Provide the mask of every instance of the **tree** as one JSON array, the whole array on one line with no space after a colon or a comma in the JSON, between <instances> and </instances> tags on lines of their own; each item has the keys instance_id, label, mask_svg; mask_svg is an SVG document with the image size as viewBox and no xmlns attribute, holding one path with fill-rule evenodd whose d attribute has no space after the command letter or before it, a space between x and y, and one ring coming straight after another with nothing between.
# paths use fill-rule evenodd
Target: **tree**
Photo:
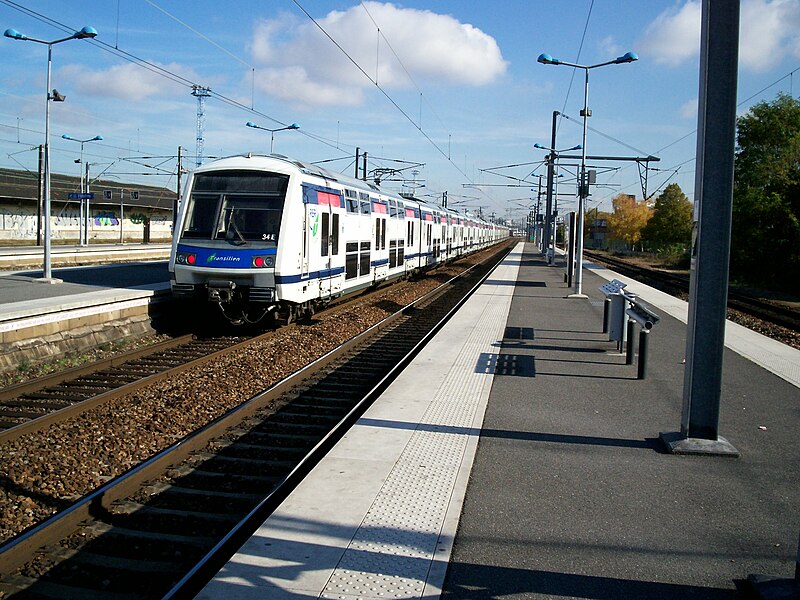
<instances>
[{"instance_id":1,"label":"tree","mask_svg":"<svg viewBox=\"0 0 800 600\"><path fill-rule=\"evenodd\" d=\"M737 145L735 163L731 256L731 274L747 282L800 293L800 102L785 94L780 94L775 101L758 103L737 120Z\"/></svg>"},{"instance_id":2,"label":"tree","mask_svg":"<svg viewBox=\"0 0 800 600\"><path fill-rule=\"evenodd\" d=\"M651 216L651 211L644 201L636 201L635 196L624 194L620 194L612 199L613 212L608 219L609 230L612 238L624 241L631 249L641 238L641 233Z\"/></svg>"},{"instance_id":3,"label":"tree","mask_svg":"<svg viewBox=\"0 0 800 600\"><path fill-rule=\"evenodd\" d=\"M642 231L642 240L650 243L653 247L662 248L678 245L688 247L691 243L693 212L692 204L683 192L678 184L669 184L656 200L652 217Z\"/></svg>"}]
</instances>

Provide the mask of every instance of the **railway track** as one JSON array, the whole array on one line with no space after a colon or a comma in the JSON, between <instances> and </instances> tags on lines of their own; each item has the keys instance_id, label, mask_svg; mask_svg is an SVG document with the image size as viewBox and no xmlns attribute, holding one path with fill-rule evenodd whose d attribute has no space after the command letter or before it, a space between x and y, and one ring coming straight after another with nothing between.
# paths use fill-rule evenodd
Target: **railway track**
<instances>
[{"instance_id":1,"label":"railway track","mask_svg":"<svg viewBox=\"0 0 800 600\"><path fill-rule=\"evenodd\" d=\"M69 418L105 402L147 385L151 377L173 370L183 370L213 359L214 355L248 339L241 337L225 337L198 339L192 335L185 335L110 358L11 386L0 390L0 443L42 429L54 421Z\"/></svg>"},{"instance_id":2,"label":"railway track","mask_svg":"<svg viewBox=\"0 0 800 600\"><path fill-rule=\"evenodd\" d=\"M0 547L0 572L8 574L0 580L0 592L18 598L132 598L191 597L318 461L458 307L498 261L496 256L492 263L471 269L468 274L450 281L311 363L299 372L259 394L140 465L104 485L54 517Z\"/></svg>"},{"instance_id":3,"label":"railway track","mask_svg":"<svg viewBox=\"0 0 800 600\"><path fill-rule=\"evenodd\" d=\"M674 274L659 270L633 264L627 261L600 253L585 251L585 256L598 263L608 265L620 273L629 276L670 294L685 297L689 295L689 280L688 276ZM728 308L751 316L755 318L800 333L800 313L792 308L755 298L738 292L734 289L729 289L728 296Z\"/></svg>"}]
</instances>

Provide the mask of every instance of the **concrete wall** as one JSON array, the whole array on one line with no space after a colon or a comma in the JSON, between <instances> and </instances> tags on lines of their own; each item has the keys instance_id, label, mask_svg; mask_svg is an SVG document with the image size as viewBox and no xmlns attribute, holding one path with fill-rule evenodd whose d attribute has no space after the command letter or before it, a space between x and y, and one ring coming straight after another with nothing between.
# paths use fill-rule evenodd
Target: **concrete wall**
<instances>
[{"instance_id":1,"label":"concrete wall","mask_svg":"<svg viewBox=\"0 0 800 600\"><path fill-rule=\"evenodd\" d=\"M167 242L171 240L172 218L171 211L152 208L125 206L122 227L125 241L144 241L145 224L149 218L150 242ZM37 214L35 206L6 203L0 203L0 244L7 242L18 244L34 244L36 240ZM90 206L89 235L89 242L116 242L120 240L120 207L111 205ZM62 205L54 203L51 208L51 239L55 241L62 240L75 243L79 238L80 211L77 203Z\"/></svg>"}]
</instances>

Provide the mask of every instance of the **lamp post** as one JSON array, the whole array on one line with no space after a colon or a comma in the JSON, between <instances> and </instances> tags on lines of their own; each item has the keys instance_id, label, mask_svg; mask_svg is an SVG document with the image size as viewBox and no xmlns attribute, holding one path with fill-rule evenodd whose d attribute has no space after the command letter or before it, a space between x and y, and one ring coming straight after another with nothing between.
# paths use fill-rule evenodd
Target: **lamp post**
<instances>
[{"instance_id":1,"label":"lamp post","mask_svg":"<svg viewBox=\"0 0 800 600\"><path fill-rule=\"evenodd\" d=\"M543 244L545 253L545 257L548 264L554 264L555 246L556 235L555 230L555 219L557 200L557 194L554 190L557 184L556 177L562 177L562 175L556 175L555 170L556 162L560 153L569 151L582 149L582 145L579 144L567 149L558 150L536 143L533 147L539 149L547 150L549 153L547 160L548 164L547 197L550 201L548 205L545 217L544 239Z\"/></svg>"},{"instance_id":2,"label":"lamp post","mask_svg":"<svg viewBox=\"0 0 800 600\"><path fill-rule=\"evenodd\" d=\"M28 41L45 44L48 48L47 59L45 139L44 152L44 169L45 173L44 182L44 250L43 281L54 283L61 281L52 278L51 263L51 238L50 215L51 210L50 187L50 150L49 146L50 124L50 101L64 101L65 97L53 89L51 94L51 79L52 47L56 44L74 39L80 39L93 38L97 36L97 31L93 27L87 26L67 37L51 41L47 41L28 37L14 29L5 29L4 36L15 40Z\"/></svg>"},{"instance_id":3,"label":"lamp post","mask_svg":"<svg viewBox=\"0 0 800 600\"><path fill-rule=\"evenodd\" d=\"M295 130L300 129L300 125L296 123L293 123L287 126L279 128L273 129L263 127L259 126L254 123L250 121L246 123L246 126L251 128L264 130L271 132L271 140L270 153L273 154L274 138L274 133L278 131L289 130Z\"/></svg>"},{"instance_id":4,"label":"lamp post","mask_svg":"<svg viewBox=\"0 0 800 600\"><path fill-rule=\"evenodd\" d=\"M100 134L88 139L82 140L74 138L67 134L62 134L62 138L80 143L80 157L78 161L81 165L81 194L88 193L88 176L89 164L83 162L83 154L84 144L93 141L102 141L104 138ZM79 245L88 245L89 199L81 197L80 202L79 229Z\"/></svg>"},{"instance_id":5,"label":"lamp post","mask_svg":"<svg viewBox=\"0 0 800 600\"><path fill-rule=\"evenodd\" d=\"M612 64L622 64L637 61L639 56L632 52L627 53L613 60L591 65L583 65L565 62L543 53L538 57L537 61L543 64L562 65L583 69L585 74L584 97L584 106L581 114L583 121L581 167L579 180L578 193L579 198L578 217L576 225L577 239L575 285L574 293L570 297L582 298L586 297L582 292L582 264L583 246L584 208L589 186L586 176L586 153L587 119L592 114L588 107L588 92L589 70L595 68Z\"/></svg>"}]
</instances>

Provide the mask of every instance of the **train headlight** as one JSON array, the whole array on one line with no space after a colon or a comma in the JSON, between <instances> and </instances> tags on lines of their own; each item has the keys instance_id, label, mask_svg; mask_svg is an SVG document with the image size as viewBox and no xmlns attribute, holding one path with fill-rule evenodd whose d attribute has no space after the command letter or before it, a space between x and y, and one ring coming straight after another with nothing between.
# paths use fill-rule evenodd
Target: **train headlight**
<instances>
[{"instance_id":1,"label":"train headlight","mask_svg":"<svg viewBox=\"0 0 800 600\"><path fill-rule=\"evenodd\" d=\"M196 262L196 254L190 253L180 252L182 253L177 253L176 258L176 262L179 264L183 264L194 265Z\"/></svg>"},{"instance_id":2,"label":"train headlight","mask_svg":"<svg viewBox=\"0 0 800 600\"><path fill-rule=\"evenodd\" d=\"M253 257L252 262L252 266L258 268L270 268L274 267L275 260L274 256L257 256Z\"/></svg>"}]
</instances>

